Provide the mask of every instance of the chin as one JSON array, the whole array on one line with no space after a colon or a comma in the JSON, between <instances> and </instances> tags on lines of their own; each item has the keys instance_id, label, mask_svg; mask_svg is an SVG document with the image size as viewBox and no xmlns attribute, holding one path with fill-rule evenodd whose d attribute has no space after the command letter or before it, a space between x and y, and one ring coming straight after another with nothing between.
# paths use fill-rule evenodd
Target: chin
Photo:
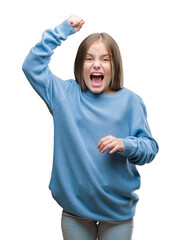
<instances>
[{"instance_id":1,"label":"chin","mask_svg":"<svg viewBox=\"0 0 181 240\"><path fill-rule=\"evenodd\" d=\"M94 93L100 93L104 91L104 89L100 88L91 88L90 86L89 90Z\"/></svg>"},{"instance_id":2,"label":"chin","mask_svg":"<svg viewBox=\"0 0 181 240\"><path fill-rule=\"evenodd\" d=\"M96 87L91 85L93 84L87 84L88 89L92 92L95 93L100 93L104 91L105 87L103 86Z\"/></svg>"}]
</instances>

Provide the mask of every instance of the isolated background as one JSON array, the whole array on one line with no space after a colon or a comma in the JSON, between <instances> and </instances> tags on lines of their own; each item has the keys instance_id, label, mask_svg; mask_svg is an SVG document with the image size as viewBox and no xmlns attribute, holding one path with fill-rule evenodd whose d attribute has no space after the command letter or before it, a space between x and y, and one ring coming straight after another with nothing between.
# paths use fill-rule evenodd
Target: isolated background
<instances>
[{"instance_id":1,"label":"isolated background","mask_svg":"<svg viewBox=\"0 0 181 240\"><path fill-rule=\"evenodd\" d=\"M79 43L88 35L94 32L107 32L114 37L120 47L123 59L125 86L137 93L142 97L147 107L148 119L153 135L159 143L160 151L155 160L150 164L138 168L142 177L142 185L138 193L140 197L135 218L134 240L181 239L180 226L181 203L180 184L181 180L180 173L181 162L180 151L181 118L180 111L181 95L180 91L181 73L181 37L180 33L181 9L179 0L123 0L99 1L95 0L87 1L34 0L28 1L23 0L9 1L0 3L0 48L1 64L0 95L1 113L0 134L1 138L0 163L0 228L0 239L6 240L15 239L24 240L37 239L46 239L61 240L61 209L53 199L48 188L51 173L53 154L53 120L45 104L32 88L21 70L24 59L30 50L41 38L42 32L48 28L53 28L72 14L76 14L82 17L86 23L80 32L72 36L58 48L52 58L50 65L52 72L65 80L73 77L73 65L75 56Z\"/></svg>"}]
</instances>

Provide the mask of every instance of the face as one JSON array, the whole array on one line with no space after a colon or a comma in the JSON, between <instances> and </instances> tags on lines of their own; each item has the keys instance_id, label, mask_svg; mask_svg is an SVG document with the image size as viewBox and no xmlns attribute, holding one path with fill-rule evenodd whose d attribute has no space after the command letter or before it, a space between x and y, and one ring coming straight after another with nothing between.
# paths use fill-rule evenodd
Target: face
<instances>
[{"instance_id":1,"label":"face","mask_svg":"<svg viewBox=\"0 0 181 240\"><path fill-rule=\"evenodd\" d=\"M109 93L111 90L109 86L111 81L112 74L111 67L111 61L108 50L107 49L105 45L102 41L96 41L91 45L87 51L84 62L83 69L83 76L85 83L89 90L95 93Z\"/></svg>"}]
</instances>

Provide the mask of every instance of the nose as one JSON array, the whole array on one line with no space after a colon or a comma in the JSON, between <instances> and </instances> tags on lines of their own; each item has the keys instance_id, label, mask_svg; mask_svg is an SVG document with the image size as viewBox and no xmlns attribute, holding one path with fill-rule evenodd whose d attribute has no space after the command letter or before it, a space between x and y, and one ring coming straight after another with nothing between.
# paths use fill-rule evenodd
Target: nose
<instances>
[{"instance_id":1,"label":"nose","mask_svg":"<svg viewBox=\"0 0 181 240\"><path fill-rule=\"evenodd\" d=\"M102 66L101 65L99 60L95 60L93 65L94 69L98 69Z\"/></svg>"}]
</instances>

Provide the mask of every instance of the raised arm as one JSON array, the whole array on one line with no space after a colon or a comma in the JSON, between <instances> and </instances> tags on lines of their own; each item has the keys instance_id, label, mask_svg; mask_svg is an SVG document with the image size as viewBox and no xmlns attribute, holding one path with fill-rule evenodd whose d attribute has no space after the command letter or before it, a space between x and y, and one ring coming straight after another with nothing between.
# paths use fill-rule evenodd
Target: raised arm
<instances>
[{"instance_id":1,"label":"raised arm","mask_svg":"<svg viewBox=\"0 0 181 240\"><path fill-rule=\"evenodd\" d=\"M23 70L26 76L30 83L39 95L41 96L48 106L50 110L53 106L54 102L54 98L58 87L60 93L59 97L63 99L68 92L71 85L71 81L64 81L60 79L53 75L48 66L52 55L54 53L53 51L56 47L61 45L62 41L67 39L69 35L73 34L81 29L84 22L79 16L72 15L60 25L56 26L54 30L50 29L43 32L41 41L34 46L30 51L23 64Z\"/></svg>"}]
</instances>

